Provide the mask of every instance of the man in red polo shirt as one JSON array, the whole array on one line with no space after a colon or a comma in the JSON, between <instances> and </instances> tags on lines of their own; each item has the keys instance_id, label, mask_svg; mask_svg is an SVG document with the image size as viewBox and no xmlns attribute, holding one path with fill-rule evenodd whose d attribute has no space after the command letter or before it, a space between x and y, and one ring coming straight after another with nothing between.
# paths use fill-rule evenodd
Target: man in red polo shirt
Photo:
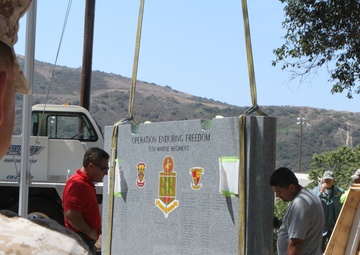
<instances>
[{"instance_id":1,"label":"man in red polo shirt","mask_svg":"<svg viewBox=\"0 0 360 255\"><path fill-rule=\"evenodd\" d=\"M83 167L77 170L76 173L69 178L65 186L63 194L63 200L64 218L65 226L77 233L81 236L84 241L89 247L90 251L95 255L95 244L101 232L101 218L94 182L102 182L104 175L107 175L109 169L108 165L109 157L108 153L99 148L90 148L85 154L83 160Z\"/></svg>"}]
</instances>

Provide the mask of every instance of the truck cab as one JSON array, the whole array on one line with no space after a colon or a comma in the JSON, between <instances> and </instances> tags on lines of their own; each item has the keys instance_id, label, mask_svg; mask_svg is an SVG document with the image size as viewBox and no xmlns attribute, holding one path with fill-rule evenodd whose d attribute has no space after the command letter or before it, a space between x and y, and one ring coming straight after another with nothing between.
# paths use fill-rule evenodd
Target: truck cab
<instances>
[{"instance_id":1,"label":"truck cab","mask_svg":"<svg viewBox=\"0 0 360 255\"><path fill-rule=\"evenodd\" d=\"M103 148L104 144L103 135L101 130L97 123L86 109L80 106L74 105L67 105L39 104L32 106L30 140L30 145L27 149L29 153L29 190L28 209L29 217L51 218L63 224L62 199L62 192L67 179L78 169L82 166L83 155L88 148L95 147ZM8 209L17 212L18 210L21 151L26 148L22 147L22 135L13 135L11 143L7 152L0 162L0 191L2 195L0 198L0 209ZM102 183L97 183L96 186L99 204L102 202Z\"/></svg>"},{"instance_id":2,"label":"truck cab","mask_svg":"<svg viewBox=\"0 0 360 255\"><path fill-rule=\"evenodd\" d=\"M84 146L91 147L103 147L103 135L100 128L87 110L80 106L74 105L45 105L39 104L32 107L31 128L31 136L37 136L48 137L49 139L64 140L79 140Z\"/></svg>"}]
</instances>

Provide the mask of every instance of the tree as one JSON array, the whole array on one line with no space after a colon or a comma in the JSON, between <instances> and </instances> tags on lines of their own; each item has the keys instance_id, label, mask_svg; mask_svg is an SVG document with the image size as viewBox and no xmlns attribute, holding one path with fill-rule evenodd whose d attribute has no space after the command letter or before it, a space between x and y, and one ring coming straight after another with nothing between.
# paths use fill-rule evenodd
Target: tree
<instances>
[{"instance_id":1,"label":"tree","mask_svg":"<svg viewBox=\"0 0 360 255\"><path fill-rule=\"evenodd\" d=\"M311 168L309 172L309 179L313 181L308 185L310 189L317 186L324 172L327 170L333 171L335 176L337 185L346 190L349 186L351 182L351 176L355 171L356 169L360 168L360 145L352 149L348 147L344 146L337 150L325 152L321 154L313 154Z\"/></svg>"},{"instance_id":2,"label":"tree","mask_svg":"<svg viewBox=\"0 0 360 255\"><path fill-rule=\"evenodd\" d=\"M355 87L360 78L360 4L359 0L280 0L284 5L285 19L282 24L283 28L286 30L285 41L283 45L273 51L277 58L272 62L273 66L281 62L283 71L285 69L292 71L292 78L301 77L302 79L313 72L317 72L319 68L325 66L330 76L329 80L332 84L331 93L341 93L347 90L347 97L352 99L353 93L360 94L360 86Z\"/></svg>"}]
</instances>

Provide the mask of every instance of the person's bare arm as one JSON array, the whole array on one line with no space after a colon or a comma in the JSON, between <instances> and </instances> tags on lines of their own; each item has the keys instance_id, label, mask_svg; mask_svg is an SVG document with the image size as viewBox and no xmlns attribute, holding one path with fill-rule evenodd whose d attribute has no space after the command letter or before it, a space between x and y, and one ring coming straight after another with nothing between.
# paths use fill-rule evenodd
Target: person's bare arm
<instances>
[{"instance_id":1,"label":"person's bare arm","mask_svg":"<svg viewBox=\"0 0 360 255\"><path fill-rule=\"evenodd\" d=\"M68 211L64 212L65 217L71 225L72 226L77 230L88 235L91 239L95 240L99 239L98 238L96 231L89 226L87 225L79 211L73 210L66 210Z\"/></svg>"},{"instance_id":2,"label":"person's bare arm","mask_svg":"<svg viewBox=\"0 0 360 255\"><path fill-rule=\"evenodd\" d=\"M302 249L304 240L295 238L293 238L289 240L288 248L287 251L287 255L301 255L302 253Z\"/></svg>"}]
</instances>

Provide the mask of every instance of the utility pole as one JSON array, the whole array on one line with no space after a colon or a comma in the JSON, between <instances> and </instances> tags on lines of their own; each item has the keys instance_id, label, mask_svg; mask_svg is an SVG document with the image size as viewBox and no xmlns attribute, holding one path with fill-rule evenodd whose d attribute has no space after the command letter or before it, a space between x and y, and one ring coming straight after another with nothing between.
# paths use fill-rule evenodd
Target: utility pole
<instances>
[{"instance_id":1,"label":"utility pole","mask_svg":"<svg viewBox=\"0 0 360 255\"><path fill-rule=\"evenodd\" d=\"M84 107L85 109L89 110L90 104L91 81L92 67L93 42L94 27L95 7L95 0L86 0L84 30L84 36L83 55L82 72L81 85L80 102L80 106Z\"/></svg>"},{"instance_id":2,"label":"utility pole","mask_svg":"<svg viewBox=\"0 0 360 255\"><path fill-rule=\"evenodd\" d=\"M300 131L299 146L299 150L298 167L298 171L299 173L301 172L301 168L302 152L302 143L303 129L303 125L310 126L310 124L306 122L304 117L298 117L297 120L298 121L297 124L300 125Z\"/></svg>"}]
</instances>

